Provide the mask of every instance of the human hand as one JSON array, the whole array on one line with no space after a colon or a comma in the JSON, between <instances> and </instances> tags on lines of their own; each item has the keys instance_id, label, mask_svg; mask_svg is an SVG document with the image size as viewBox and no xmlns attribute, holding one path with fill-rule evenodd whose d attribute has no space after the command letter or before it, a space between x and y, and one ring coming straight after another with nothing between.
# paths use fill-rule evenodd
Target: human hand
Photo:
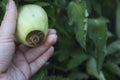
<instances>
[{"instance_id":1,"label":"human hand","mask_svg":"<svg viewBox=\"0 0 120 80\"><path fill-rule=\"evenodd\" d=\"M0 27L0 80L27 80L42 67L47 60L52 56L54 49L52 45L54 45L57 39L56 32L54 29L49 29L47 38L44 43L39 46L40 47L34 48L30 48L21 44L18 46L14 46L16 45L15 43L14 36L16 25L17 15L17 11L16 6L13 0L8 0L8 2L5 15Z\"/></svg>"}]
</instances>

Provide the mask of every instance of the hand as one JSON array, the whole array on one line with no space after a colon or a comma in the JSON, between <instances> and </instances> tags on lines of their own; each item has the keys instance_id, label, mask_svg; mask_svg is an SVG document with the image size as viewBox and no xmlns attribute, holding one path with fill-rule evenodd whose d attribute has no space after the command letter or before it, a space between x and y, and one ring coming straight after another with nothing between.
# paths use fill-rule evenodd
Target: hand
<instances>
[{"instance_id":1,"label":"hand","mask_svg":"<svg viewBox=\"0 0 120 80\"><path fill-rule=\"evenodd\" d=\"M47 60L52 56L54 49L52 46L56 41L57 40L56 31L53 29L49 29L47 38L45 42L38 47L36 48L30 48L25 46L21 44L19 46L15 46L14 37L15 30L17 17L17 11L16 6L13 0L8 0L8 2L5 15L0 27L0 80L27 80L42 67Z\"/></svg>"}]
</instances>

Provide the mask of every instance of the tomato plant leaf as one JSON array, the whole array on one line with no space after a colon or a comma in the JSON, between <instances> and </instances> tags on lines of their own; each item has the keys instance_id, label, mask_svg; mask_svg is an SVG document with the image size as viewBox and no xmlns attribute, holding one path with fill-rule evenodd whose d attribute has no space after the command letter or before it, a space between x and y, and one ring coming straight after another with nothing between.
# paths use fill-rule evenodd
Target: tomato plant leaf
<instances>
[{"instance_id":1,"label":"tomato plant leaf","mask_svg":"<svg viewBox=\"0 0 120 80\"><path fill-rule=\"evenodd\" d=\"M102 71L100 71L100 74L97 69L97 64L96 60L92 57L88 60L87 65L87 70L88 74L89 74L95 77L99 80L106 80Z\"/></svg>"},{"instance_id":2,"label":"tomato plant leaf","mask_svg":"<svg viewBox=\"0 0 120 80\"><path fill-rule=\"evenodd\" d=\"M70 51L66 50L62 51L62 50L57 53L58 54L59 54L58 60L61 62L67 60L70 56Z\"/></svg>"},{"instance_id":3,"label":"tomato plant leaf","mask_svg":"<svg viewBox=\"0 0 120 80\"><path fill-rule=\"evenodd\" d=\"M120 1L118 0L116 1L118 1L117 5L116 16L116 33L118 37L119 39L120 37L120 14L119 16L120 12Z\"/></svg>"},{"instance_id":4,"label":"tomato plant leaf","mask_svg":"<svg viewBox=\"0 0 120 80\"><path fill-rule=\"evenodd\" d=\"M87 73L93 76L98 77L99 75L98 71L97 70L97 64L95 59L94 58L90 58L88 61L86 67L87 65Z\"/></svg>"},{"instance_id":5,"label":"tomato plant leaf","mask_svg":"<svg viewBox=\"0 0 120 80\"><path fill-rule=\"evenodd\" d=\"M81 0L81 2L80 3L76 2L73 1L69 3L68 9L68 13L70 20L70 25L76 24L75 25L74 27L73 25L75 32L77 41L78 41L81 46L85 49L86 49L86 39L87 25L87 19L88 13L87 12L86 1L85 0Z\"/></svg>"},{"instance_id":6,"label":"tomato plant leaf","mask_svg":"<svg viewBox=\"0 0 120 80\"><path fill-rule=\"evenodd\" d=\"M63 8L66 4L66 0L55 0L56 7L57 6Z\"/></svg>"},{"instance_id":7,"label":"tomato plant leaf","mask_svg":"<svg viewBox=\"0 0 120 80\"><path fill-rule=\"evenodd\" d=\"M72 56L72 59L70 59L67 65L67 69L69 70L75 68L80 65L86 60L88 59L88 55L86 55L82 53L79 51L74 51L73 53L76 55Z\"/></svg>"},{"instance_id":8,"label":"tomato plant leaf","mask_svg":"<svg viewBox=\"0 0 120 80\"><path fill-rule=\"evenodd\" d=\"M108 45L106 51L106 56L111 55L109 54L114 54L115 52L120 51L120 40L118 40Z\"/></svg>"},{"instance_id":9,"label":"tomato plant leaf","mask_svg":"<svg viewBox=\"0 0 120 80\"><path fill-rule=\"evenodd\" d=\"M48 6L50 6L50 4L45 2L36 2L35 4L39 5L43 7Z\"/></svg>"},{"instance_id":10,"label":"tomato plant leaf","mask_svg":"<svg viewBox=\"0 0 120 80\"><path fill-rule=\"evenodd\" d=\"M94 10L97 15L101 16L102 14L102 9L100 3L99 4L97 0L89 0L89 4L91 4L91 6Z\"/></svg>"},{"instance_id":11,"label":"tomato plant leaf","mask_svg":"<svg viewBox=\"0 0 120 80\"><path fill-rule=\"evenodd\" d=\"M88 75L85 73L81 72L77 70L75 71L69 75L70 79L75 80L88 80Z\"/></svg>"},{"instance_id":12,"label":"tomato plant leaf","mask_svg":"<svg viewBox=\"0 0 120 80\"><path fill-rule=\"evenodd\" d=\"M47 80L70 80L72 79L66 78L65 78L62 76L51 76L46 79Z\"/></svg>"},{"instance_id":13,"label":"tomato plant leaf","mask_svg":"<svg viewBox=\"0 0 120 80\"><path fill-rule=\"evenodd\" d=\"M106 25L107 21L107 20L103 18L99 18L95 19L89 19L88 24L89 24L88 31L88 35L92 41L93 41L95 46L95 50L96 54L95 54L97 61L98 70L99 72L101 68L104 60L105 54L104 48L105 48L107 37L107 23Z\"/></svg>"},{"instance_id":14,"label":"tomato plant leaf","mask_svg":"<svg viewBox=\"0 0 120 80\"><path fill-rule=\"evenodd\" d=\"M109 62L105 64L104 67L105 69L109 71L109 72L118 76L120 76L120 68L117 64L110 62Z\"/></svg>"},{"instance_id":15,"label":"tomato plant leaf","mask_svg":"<svg viewBox=\"0 0 120 80\"><path fill-rule=\"evenodd\" d=\"M46 79L47 73L48 73L46 68L41 68L36 74L32 76L30 80L46 80L47 78Z\"/></svg>"},{"instance_id":16,"label":"tomato plant leaf","mask_svg":"<svg viewBox=\"0 0 120 80\"><path fill-rule=\"evenodd\" d=\"M6 9L6 4L7 0L1 0L0 3L0 24L2 20Z\"/></svg>"}]
</instances>

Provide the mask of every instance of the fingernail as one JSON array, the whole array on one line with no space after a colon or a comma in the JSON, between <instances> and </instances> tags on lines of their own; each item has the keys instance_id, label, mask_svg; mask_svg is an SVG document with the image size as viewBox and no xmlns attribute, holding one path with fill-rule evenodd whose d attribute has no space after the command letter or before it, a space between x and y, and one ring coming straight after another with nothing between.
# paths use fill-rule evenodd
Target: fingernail
<instances>
[{"instance_id":1,"label":"fingernail","mask_svg":"<svg viewBox=\"0 0 120 80\"><path fill-rule=\"evenodd\" d=\"M50 36L51 41L53 41L53 39L57 39L57 35L53 34L51 35Z\"/></svg>"},{"instance_id":2,"label":"fingernail","mask_svg":"<svg viewBox=\"0 0 120 80\"><path fill-rule=\"evenodd\" d=\"M52 50L54 50L54 47L52 46L49 48Z\"/></svg>"},{"instance_id":3,"label":"fingernail","mask_svg":"<svg viewBox=\"0 0 120 80\"><path fill-rule=\"evenodd\" d=\"M56 30L54 29L50 29L48 34L56 34Z\"/></svg>"},{"instance_id":4,"label":"fingernail","mask_svg":"<svg viewBox=\"0 0 120 80\"><path fill-rule=\"evenodd\" d=\"M57 37L56 33L55 35L51 36L56 39Z\"/></svg>"},{"instance_id":5,"label":"fingernail","mask_svg":"<svg viewBox=\"0 0 120 80\"><path fill-rule=\"evenodd\" d=\"M56 30L54 29L51 30L55 33L56 33Z\"/></svg>"}]
</instances>

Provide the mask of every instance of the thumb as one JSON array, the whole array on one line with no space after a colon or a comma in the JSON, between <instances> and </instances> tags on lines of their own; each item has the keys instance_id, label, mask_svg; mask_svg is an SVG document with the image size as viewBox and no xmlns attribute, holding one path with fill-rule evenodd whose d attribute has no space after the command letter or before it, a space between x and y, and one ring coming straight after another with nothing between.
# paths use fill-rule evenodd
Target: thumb
<instances>
[{"instance_id":1,"label":"thumb","mask_svg":"<svg viewBox=\"0 0 120 80\"><path fill-rule=\"evenodd\" d=\"M14 40L13 36L15 31L16 23L17 15L17 11L16 6L13 0L8 0L8 3L6 8L6 12L3 20L1 24L0 31L0 71L1 73L6 71L8 68L11 62L15 49Z\"/></svg>"},{"instance_id":2,"label":"thumb","mask_svg":"<svg viewBox=\"0 0 120 80\"><path fill-rule=\"evenodd\" d=\"M1 24L0 31L0 38L2 35L2 37L7 35L8 36L9 35L10 36L14 34L15 32L16 25L17 15L17 9L15 4L13 0L8 0L8 3L6 7L6 11L5 15Z\"/></svg>"}]
</instances>

